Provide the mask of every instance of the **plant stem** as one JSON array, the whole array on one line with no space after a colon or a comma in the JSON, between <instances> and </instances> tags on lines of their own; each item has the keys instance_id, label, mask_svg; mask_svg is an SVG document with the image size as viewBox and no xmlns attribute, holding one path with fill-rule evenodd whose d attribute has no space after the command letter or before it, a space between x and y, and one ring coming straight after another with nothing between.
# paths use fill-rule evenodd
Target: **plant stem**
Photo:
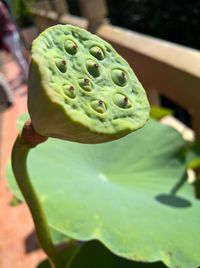
<instances>
[{"instance_id":1,"label":"plant stem","mask_svg":"<svg viewBox=\"0 0 200 268\"><path fill-rule=\"evenodd\" d=\"M32 215L39 241L45 253L46 253L50 260L53 268L63 268L65 267L59 258L58 250L54 245L51 238L50 233L45 214L40 203L38 196L32 184L28 174L27 167L27 158L29 151L31 148L23 138L20 134L16 140L13 148L12 155L12 166L15 177L19 187L28 205Z\"/></svg>"}]
</instances>

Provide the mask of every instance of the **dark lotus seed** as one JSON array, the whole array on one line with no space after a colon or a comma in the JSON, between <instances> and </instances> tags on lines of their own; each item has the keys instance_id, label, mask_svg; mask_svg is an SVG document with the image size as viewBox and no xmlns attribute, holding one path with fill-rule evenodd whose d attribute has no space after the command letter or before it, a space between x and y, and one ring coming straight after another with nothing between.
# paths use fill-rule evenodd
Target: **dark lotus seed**
<instances>
[{"instance_id":1,"label":"dark lotus seed","mask_svg":"<svg viewBox=\"0 0 200 268\"><path fill-rule=\"evenodd\" d=\"M116 105L121 108L127 109L131 107L131 104L128 98L129 97L127 97L124 95L120 93L116 93L113 97L113 101L115 104Z\"/></svg>"},{"instance_id":2,"label":"dark lotus seed","mask_svg":"<svg viewBox=\"0 0 200 268\"><path fill-rule=\"evenodd\" d=\"M101 48L97 46L92 46L94 47L91 47L89 51L90 51L91 55L92 55L99 60L103 60L104 58L104 54Z\"/></svg>"},{"instance_id":3,"label":"dark lotus seed","mask_svg":"<svg viewBox=\"0 0 200 268\"><path fill-rule=\"evenodd\" d=\"M124 97L124 101L127 102L128 102L128 98L126 97Z\"/></svg>"},{"instance_id":4,"label":"dark lotus seed","mask_svg":"<svg viewBox=\"0 0 200 268\"><path fill-rule=\"evenodd\" d=\"M90 79L84 79L84 83L87 85L88 85L90 81L88 80Z\"/></svg>"},{"instance_id":5,"label":"dark lotus seed","mask_svg":"<svg viewBox=\"0 0 200 268\"><path fill-rule=\"evenodd\" d=\"M126 82L127 82L127 78L125 72L119 69L115 69L111 71L111 76L114 83L119 86L125 86Z\"/></svg>"},{"instance_id":6,"label":"dark lotus seed","mask_svg":"<svg viewBox=\"0 0 200 268\"><path fill-rule=\"evenodd\" d=\"M88 71L93 77L97 77L100 76L99 65L93 60L87 60L86 65Z\"/></svg>"},{"instance_id":7,"label":"dark lotus seed","mask_svg":"<svg viewBox=\"0 0 200 268\"><path fill-rule=\"evenodd\" d=\"M55 62L56 64L56 65L60 72L65 73L67 69L66 65L66 61L64 60L58 59L57 58Z\"/></svg>"},{"instance_id":8,"label":"dark lotus seed","mask_svg":"<svg viewBox=\"0 0 200 268\"><path fill-rule=\"evenodd\" d=\"M105 103L101 100L96 100L91 103L91 107L97 112L102 114L106 112L106 107Z\"/></svg>"},{"instance_id":9,"label":"dark lotus seed","mask_svg":"<svg viewBox=\"0 0 200 268\"><path fill-rule=\"evenodd\" d=\"M75 99L75 88L72 86L65 86L64 92L67 97L68 95L68 97L73 99L74 97Z\"/></svg>"},{"instance_id":10,"label":"dark lotus seed","mask_svg":"<svg viewBox=\"0 0 200 268\"><path fill-rule=\"evenodd\" d=\"M82 78L81 77L78 81L79 84L82 89L88 92L90 92L92 89L92 84L89 79Z\"/></svg>"},{"instance_id":11,"label":"dark lotus seed","mask_svg":"<svg viewBox=\"0 0 200 268\"><path fill-rule=\"evenodd\" d=\"M73 55L77 53L77 46L74 41L70 40L67 40L65 43L64 48L65 46L65 49L68 53Z\"/></svg>"}]
</instances>

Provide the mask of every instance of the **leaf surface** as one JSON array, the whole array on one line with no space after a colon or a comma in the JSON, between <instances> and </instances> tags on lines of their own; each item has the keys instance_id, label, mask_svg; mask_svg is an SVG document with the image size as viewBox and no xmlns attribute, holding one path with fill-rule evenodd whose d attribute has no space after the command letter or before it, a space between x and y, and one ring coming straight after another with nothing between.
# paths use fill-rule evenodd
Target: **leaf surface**
<instances>
[{"instance_id":1,"label":"leaf surface","mask_svg":"<svg viewBox=\"0 0 200 268\"><path fill-rule=\"evenodd\" d=\"M95 145L89 145L51 139L30 152L28 163L28 168L33 183L37 191L51 227L72 238L84 241L95 239L99 240L115 254L131 260L149 262L162 261L167 266L174 268L196 268L200 263L200 237L199 233L200 219L200 203L194 196L193 187L185 182L186 178L185 159L182 151L186 144L178 133L172 128L150 120L143 129L131 134L124 138L113 142ZM19 192L10 171L8 170L10 185L16 195L20 197Z\"/></svg>"}]
</instances>

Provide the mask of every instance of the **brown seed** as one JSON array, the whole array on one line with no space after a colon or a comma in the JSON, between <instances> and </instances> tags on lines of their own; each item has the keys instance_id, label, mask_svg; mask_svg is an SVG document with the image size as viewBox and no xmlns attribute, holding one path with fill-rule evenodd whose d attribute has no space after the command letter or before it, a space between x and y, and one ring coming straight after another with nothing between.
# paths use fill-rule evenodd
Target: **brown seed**
<instances>
[{"instance_id":1,"label":"brown seed","mask_svg":"<svg viewBox=\"0 0 200 268\"><path fill-rule=\"evenodd\" d=\"M89 84L89 79L84 79L84 83L87 84Z\"/></svg>"},{"instance_id":2,"label":"brown seed","mask_svg":"<svg viewBox=\"0 0 200 268\"><path fill-rule=\"evenodd\" d=\"M99 100L99 105L103 106L101 105L103 105L103 101L101 100Z\"/></svg>"},{"instance_id":3,"label":"brown seed","mask_svg":"<svg viewBox=\"0 0 200 268\"><path fill-rule=\"evenodd\" d=\"M99 55L102 55L101 51L97 51L98 56Z\"/></svg>"},{"instance_id":4,"label":"brown seed","mask_svg":"<svg viewBox=\"0 0 200 268\"><path fill-rule=\"evenodd\" d=\"M126 102L128 102L128 98L126 97L124 97L124 102L128 103Z\"/></svg>"},{"instance_id":5,"label":"brown seed","mask_svg":"<svg viewBox=\"0 0 200 268\"><path fill-rule=\"evenodd\" d=\"M64 65L66 65L66 60L62 60L61 63Z\"/></svg>"},{"instance_id":6,"label":"brown seed","mask_svg":"<svg viewBox=\"0 0 200 268\"><path fill-rule=\"evenodd\" d=\"M122 71L122 76L125 77L125 73L123 72Z\"/></svg>"},{"instance_id":7,"label":"brown seed","mask_svg":"<svg viewBox=\"0 0 200 268\"><path fill-rule=\"evenodd\" d=\"M98 64L95 63L94 66L96 68L100 67L98 65Z\"/></svg>"},{"instance_id":8,"label":"brown seed","mask_svg":"<svg viewBox=\"0 0 200 268\"><path fill-rule=\"evenodd\" d=\"M74 87L72 86L70 86L69 89L70 91L74 91Z\"/></svg>"},{"instance_id":9,"label":"brown seed","mask_svg":"<svg viewBox=\"0 0 200 268\"><path fill-rule=\"evenodd\" d=\"M74 45L71 47L75 50L78 48L76 47L78 46Z\"/></svg>"}]
</instances>

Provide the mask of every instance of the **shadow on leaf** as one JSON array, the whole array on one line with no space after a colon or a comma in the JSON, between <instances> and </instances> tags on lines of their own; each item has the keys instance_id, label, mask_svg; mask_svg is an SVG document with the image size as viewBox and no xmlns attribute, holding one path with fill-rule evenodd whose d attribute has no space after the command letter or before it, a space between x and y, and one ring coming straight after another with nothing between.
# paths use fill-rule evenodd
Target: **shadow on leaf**
<instances>
[{"instance_id":1,"label":"shadow on leaf","mask_svg":"<svg viewBox=\"0 0 200 268\"><path fill-rule=\"evenodd\" d=\"M186 199L181 197L179 197L176 195L177 193L187 181L187 173L185 172L179 181L174 185L169 194L160 194L155 197L157 201L158 201L163 204L174 207L179 208L186 208L192 206L192 203Z\"/></svg>"}]
</instances>

